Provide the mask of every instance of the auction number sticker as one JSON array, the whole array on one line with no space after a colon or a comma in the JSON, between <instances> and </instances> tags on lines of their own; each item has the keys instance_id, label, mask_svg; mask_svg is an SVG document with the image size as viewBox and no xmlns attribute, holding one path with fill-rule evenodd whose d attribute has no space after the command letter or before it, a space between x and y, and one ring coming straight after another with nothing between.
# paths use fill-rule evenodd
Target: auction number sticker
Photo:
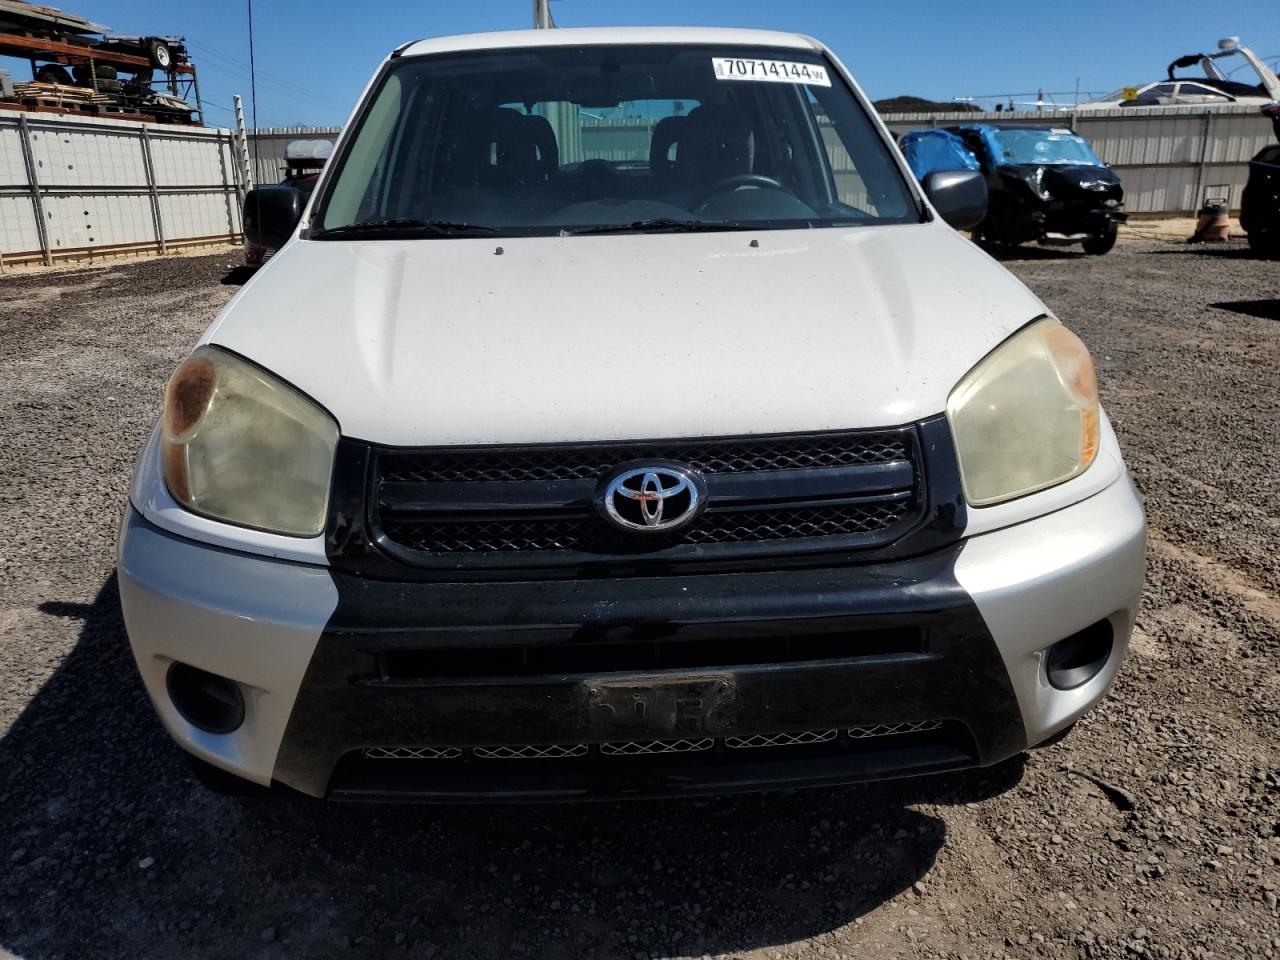
<instances>
[{"instance_id":1,"label":"auction number sticker","mask_svg":"<svg viewBox=\"0 0 1280 960\"><path fill-rule=\"evenodd\" d=\"M827 87L831 87L831 80L825 67L808 63L737 58L711 58L717 79L766 82L801 83Z\"/></svg>"}]
</instances>

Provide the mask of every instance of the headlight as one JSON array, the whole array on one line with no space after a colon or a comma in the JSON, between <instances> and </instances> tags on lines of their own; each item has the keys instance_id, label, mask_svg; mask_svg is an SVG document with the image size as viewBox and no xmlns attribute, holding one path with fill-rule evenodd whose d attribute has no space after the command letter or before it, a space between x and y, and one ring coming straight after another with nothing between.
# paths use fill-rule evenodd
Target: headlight
<instances>
[{"instance_id":1,"label":"headlight","mask_svg":"<svg viewBox=\"0 0 1280 960\"><path fill-rule=\"evenodd\" d=\"M292 536L317 536L324 528L338 426L330 416L310 400L272 375L224 351L206 346L197 349L175 372L167 385L162 430L163 460L166 483L173 497L192 511L227 522Z\"/></svg>"},{"instance_id":2,"label":"headlight","mask_svg":"<svg viewBox=\"0 0 1280 960\"><path fill-rule=\"evenodd\" d=\"M1017 168L1017 172L1011 174L1015 180L1019 180L1029 188L1040 200L1048 202L1053 199L1052 193L1044 186L1043 182L1045 171L1044 167L1035 167L1029 169L1025 168Z\"/></svg>"},{"instance_id":3,"label":"headlight","mask_svg":"<svg viewBox=\"0 0 1280 960\"><path fill-rule=\"evenodd\" d=\"M1009 500L1058 484L1083 472L1095 459L1099 445L1099 408L1094 367L1086 346L1075 335L1053 319L1043 319L1020 331L991 353L961 380L948 398L947 413L958 452L966 498L972 506L985 506Z\"/></svg>"}]
</instances>

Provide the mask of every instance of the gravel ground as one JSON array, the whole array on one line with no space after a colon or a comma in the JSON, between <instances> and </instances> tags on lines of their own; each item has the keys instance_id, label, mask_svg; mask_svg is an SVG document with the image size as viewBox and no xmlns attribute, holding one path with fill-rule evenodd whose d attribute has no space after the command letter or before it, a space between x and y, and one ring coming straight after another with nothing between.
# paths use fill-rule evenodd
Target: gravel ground
<instances>
[{"instance_id":1,"label":"gravel ground","mask_svg":"<svg viewBox=\"0 0 1280 960\"><path fill-rule=\"evenodd\" d=\"M1148 587L1135 648L1111 697L1062 744L990 770L895 784L698 802L489 809L340 807L285 796L247 803L210 796L193 783L144 698L121 626L111 551L132 459L156 413L165 377L236 287L225 283L229 254L0 277L0 670L0 955L26 957L744 957L1273 957L1280 953L1280 764L1277 751L1280 481L1280 316L1275 266L1251 260L1239 244L1213 249L1127 240L1105 259L1035 251L1009 263L1096 351L1106 402L1145 497L1152 527Z\"/></svg>"}]
</instances>

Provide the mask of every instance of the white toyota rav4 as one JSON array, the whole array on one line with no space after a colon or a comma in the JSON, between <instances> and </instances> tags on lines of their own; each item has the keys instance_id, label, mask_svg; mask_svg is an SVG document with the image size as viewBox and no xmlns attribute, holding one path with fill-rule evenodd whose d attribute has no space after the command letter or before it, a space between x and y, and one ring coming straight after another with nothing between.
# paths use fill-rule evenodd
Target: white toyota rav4
<instances>
[{"instance_id":1,"label":"white toyota rav4","mask_svg":"<svg viewBox=\"0 0 1280 960\"><path fill-rule=\"evenodd\" d=\"M991 764L1061 733L1103 696L1126 651L1144 572L1144 516L1098 396L1089 352L1020 282L954 231L982 218L986 191L978 173L935 173L920 187L844 66L819 42L793 34L715 29L586 29L491 34L420 41L395 50L377 71L305 210L288 186L249 196L247 233L280 252L229 304L169 382L162 419L140 455L119 542L119 584L137 666L161 719L207 783L225 788L280 783L315 796L351 799L538 799L703 793L881 778Z\"/></svg>"}]
</instances>

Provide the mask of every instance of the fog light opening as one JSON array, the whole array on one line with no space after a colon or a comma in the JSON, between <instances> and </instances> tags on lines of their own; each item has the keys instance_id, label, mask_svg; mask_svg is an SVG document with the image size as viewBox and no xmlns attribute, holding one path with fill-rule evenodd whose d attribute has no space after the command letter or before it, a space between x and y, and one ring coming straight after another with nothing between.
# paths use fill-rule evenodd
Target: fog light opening
<instances>
[{"instance_id":1,"label":"fog light opening","mask_svg":"<svg viewBox=\"0 0 1280 960\"><path fill-rule=\"evenodd\" d=\"M215 734L231 733L240 727L245 717L244 698L239 686L233 680L175 661L166 673L166 686L170 699L183 718L200 729Z\"/></svg>"},{"instance_id":2,"label":"fog light opening","mask_svg":"<svg viewBox=\"0 0 1280 960\"><path fill-rule=\"evenodd\" d=\"M1046 666L1049 683L1056 689L1067 690L1078 688L1093 679L1103 668L1109 660L1113 646L1113 631L1110 621L1104 619L1056 643L1048 649Z\"/></svg>"}]
</instances>

